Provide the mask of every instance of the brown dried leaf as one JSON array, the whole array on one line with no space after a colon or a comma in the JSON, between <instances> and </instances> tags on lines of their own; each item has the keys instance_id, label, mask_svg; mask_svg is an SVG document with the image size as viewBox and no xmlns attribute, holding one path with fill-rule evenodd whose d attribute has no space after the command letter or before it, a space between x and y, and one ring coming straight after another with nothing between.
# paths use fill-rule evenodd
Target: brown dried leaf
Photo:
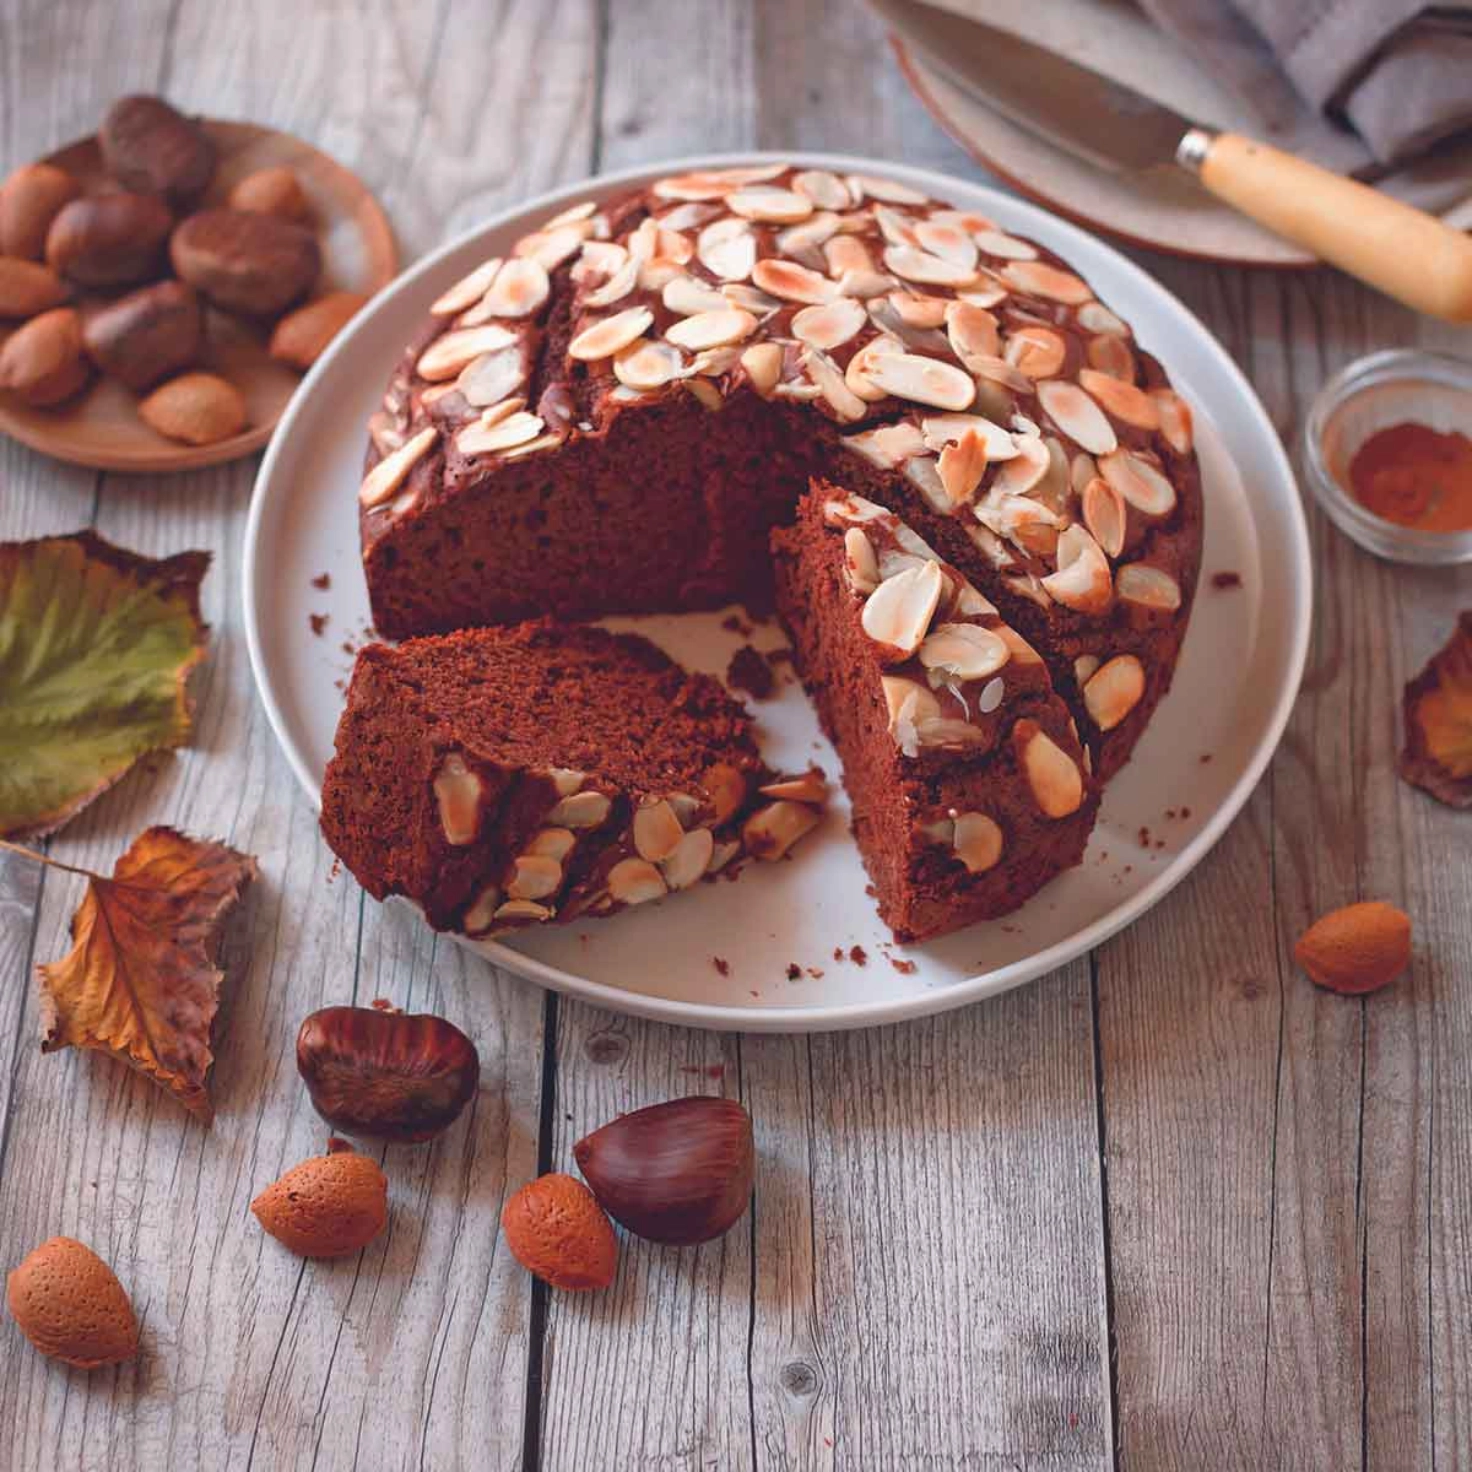
<instances>
[{"instance_id":1,"label":"brown dried leaf","mask_svg":"<svg viewBox=\"0 0 1472 1472\"><path fill-rule=\"evenodd\" d=\"M1401 777L1452 807L1472 808L1472 610L1463 611L1451 639L1405 688L1403 699L1405 742L1398 764Z\"/></svg>"},{"instance_id":2,"label":"brown dried leaf","mask_svg":"<svg viewBox=\"0 0 1472 1472\"><path fill-rule=\"evenodd\" d=\"M258 871L255 860L216 842L196 840L165 826L143 831L117 862L111 878L88 874L88 888L72 922L73 948L61 961L37 967L41 987L42 1051L51 1052L70 1045L108 1051L168 1090L206 1124L213 1118L205 1081L213 1059L209 1041L223 975L216 964L224 921Z\"/></svg>"}]
</instances>

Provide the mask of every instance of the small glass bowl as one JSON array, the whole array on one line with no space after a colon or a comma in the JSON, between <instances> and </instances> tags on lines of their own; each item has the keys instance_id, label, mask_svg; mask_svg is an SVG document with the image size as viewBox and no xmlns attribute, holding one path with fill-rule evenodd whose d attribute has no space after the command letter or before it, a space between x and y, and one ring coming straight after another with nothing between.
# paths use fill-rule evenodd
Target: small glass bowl
<instances>
[{"instance_id":1,"label":"small glass bowl","mask_svg":"<svg viewBox=\"0 0 1472 1472\"><path fill-rule=\"evenodd\" d=\"M1418 350L1386 350L1353 361L1325 384L1312 406L1304 424L1304 460L1308 479L1320 504L1337 527L1365 549L1385 559L1424 565L1444 565L1472 561L1472 531L1430 531L1400 526L1374 514L1353 497L1347 488L1350 462L1366 440L1382 429L1409 421L1423 424L1443 433L1455 430L1472 435L1472 363L1455 357Z\"/></svg>"}]
</instances>

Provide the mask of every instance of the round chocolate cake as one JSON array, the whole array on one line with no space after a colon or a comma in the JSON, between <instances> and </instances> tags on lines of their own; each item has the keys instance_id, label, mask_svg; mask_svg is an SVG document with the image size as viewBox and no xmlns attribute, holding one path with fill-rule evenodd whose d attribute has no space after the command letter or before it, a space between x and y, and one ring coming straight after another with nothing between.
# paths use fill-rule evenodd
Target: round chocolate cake
<instances>
[{"instance_id":1,"label":"round chocolate cake","mask_svg":"<svg viewBox=\"0 0 1472 1472\"><path fill-rule=\"evenodd\" d=\"M1080 810L1092 815L1099 785L1122 766L1172 679L1201 560L1202 504L1189 409L1124 322L1048 249L887 179L767 164L666 178L619 198L569 208L443 293L397 368L376 416L360 499L362 554L377 629L393 639L548 616L563 620L774 601L772 532L793 525L799 500L814 480L892 513L1036 655L1076 729L1081 768ZM954 754L963 720L905 722L906 760L925 764L927 744ZM1051 867L1003 847L1001 861L1028 873L1011 904L1082 850L1072 836ZM797 633L791 585L783 593L784 619ZM911 933L936 933L945 916L928 915Z\"/></svg>"}]
</instances>

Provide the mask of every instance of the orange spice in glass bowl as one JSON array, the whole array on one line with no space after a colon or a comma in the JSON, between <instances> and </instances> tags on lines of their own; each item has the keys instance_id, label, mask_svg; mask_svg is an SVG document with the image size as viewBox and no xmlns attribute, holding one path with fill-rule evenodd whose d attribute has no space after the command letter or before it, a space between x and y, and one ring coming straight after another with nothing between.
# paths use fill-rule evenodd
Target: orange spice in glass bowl
<instances>
[{"instance_id":1,"label":"orange spice in glass bowl","mask_svg":"<svg viewBox=\"0 0 1472 1472\"><path fill-rule=\"evenodd\" d=\"M1349 365L1326 384L1310 411L1304 426L1304 459L1308 479L1321 505L1339 529L1377 556L1430 566L1472 561L1472 362L1412 349L1374 353Z\"/></svg>"}]
</instances>

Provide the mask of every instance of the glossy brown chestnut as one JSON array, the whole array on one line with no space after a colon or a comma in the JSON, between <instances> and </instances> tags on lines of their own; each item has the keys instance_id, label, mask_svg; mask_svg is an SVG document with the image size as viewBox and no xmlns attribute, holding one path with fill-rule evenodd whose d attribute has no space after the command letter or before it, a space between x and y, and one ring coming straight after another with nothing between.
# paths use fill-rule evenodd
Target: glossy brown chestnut
<instances>
[{"instance_id":1,"label":"glossy brown chestnut","mask_svg":"<svg viewBox=\"0 0 1472 1472\"><path fill-rule=\"evenodd\" d=\"M739 1103L719 1097L693 1096L651 1106L617 1118L573 1145L574 1158L598 1201L612 1217L634 1234L665 1245L688 1245L706 1241L725 1233L747 1209L753 1186L755 1159L751 1118Z\"/></svg>"},{"instance_id":2,"label":"glossy brown chestnut","mask_svg":"<svg viewBox=\"0 0 1472 1472\"><path fill-rule=\"evenodd\" d=\"M467 1036L443 1018L350 1006L333 1006L314 1012L303 1021L297 1039L297 1064L318 1113L334 1127L347 1133L409 1143L425 1141L442 1132L457 1118L478 1087L479 1063L477 1051Z\"/></svg>"}]
</instances>

